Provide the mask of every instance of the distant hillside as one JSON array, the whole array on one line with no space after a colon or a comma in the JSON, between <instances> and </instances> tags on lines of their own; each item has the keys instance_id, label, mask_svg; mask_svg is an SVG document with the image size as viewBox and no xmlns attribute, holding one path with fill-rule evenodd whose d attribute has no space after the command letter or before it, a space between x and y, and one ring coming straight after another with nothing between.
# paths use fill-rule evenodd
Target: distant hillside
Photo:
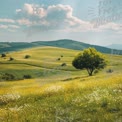
<instances>
[{"instance_id":1,"label":"distant hillside","mask_svg":"<svg viewBox=\"0 0 122 122\"><path fill-rule=\"evenodd\" d=\"M72 40L64 39L63 40L49 41L45 41L47 42L43 41L34 42L32 43L36 45L51 46L60 47L65 48L77 50L82 50L89 47L93 47L97 49L99 51L103 53L109 53L110 55L111 52L118 53L119 51L119 54L122 54L122 50L116 50L116 49L112 51L110 48L105 47L96 45L92 45L85 43Z\"/></svg>"},{"instance_id":2,"label":"distant hillside","mask_svg":"<svg viewBox=\"0 0 122 122\"><path fill-rule=\"evenodd\" d=\"M122 44L112 44L106 47L114 49L122 50Z\"/></svg>"},{"instance_id":3,"label":"distant hillside","mask_svg":"<svg viewBox=\"0 0 122 122\"><path fill-rule=\"evenodd\" d=\"M109 48L96 45L92 45L81 42L75 41L74 40L62 39L63 40L49 41L40 41L28 43L26 42L10 42L12 43L6 42L8 43L4 42L0 42L0 53L5 52L13 51L22 50L22 49L35 47L42 46L49 46L58 47L71 49L78 50L82 50L89 47L93 47L97 49L99 51L103 53L108 53L110 54L111 52L117 54L121 54L122 56L122 50L113 50Z\"/></svg>"},{"instance_id":4,"label":"distant hillside","mask_svg":"<svg viewBox=\"0 0 122 122\"><path fill-rule=\"evenodd\" d=\"M0 53L14 51L16 51L24 49L29 48L35 47L33 43L21 42L0 42Z\"/></svg>"}]
</instances>

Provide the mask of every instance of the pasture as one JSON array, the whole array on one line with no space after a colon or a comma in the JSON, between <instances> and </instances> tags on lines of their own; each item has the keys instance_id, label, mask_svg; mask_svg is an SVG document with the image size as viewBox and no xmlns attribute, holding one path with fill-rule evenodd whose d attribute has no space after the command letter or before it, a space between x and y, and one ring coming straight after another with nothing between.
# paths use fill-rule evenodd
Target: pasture
<instances>
[{"instance_id":1,"label":"pasture","mask_svg":"<svg viewBox=\"0 0 122 122\"><path fill-rule=\"evenodd\" d=\"M6 54L6 57L0 59L0 78L3 74L8 73L14 75L15 79L11 81L1 80L0 83L0 122L120 122L122 119L122 56L106 54L106 57L108 61L107 67L90 77L88 75L86 70L77 70L73 67L71 63L75 55L77 55L80 51L73 50L53 47L38 47L15 52L10 52ZM31 76L31 78L27 79L22 76L27 75ZM10 57L14 58L14 60L10 61L9 60ZM29 58L25 58L26 54L30 56ZM62 66L63 62L67 65ZM111 68L112 72L108 72Z\"/></svg>"}]
</instances>

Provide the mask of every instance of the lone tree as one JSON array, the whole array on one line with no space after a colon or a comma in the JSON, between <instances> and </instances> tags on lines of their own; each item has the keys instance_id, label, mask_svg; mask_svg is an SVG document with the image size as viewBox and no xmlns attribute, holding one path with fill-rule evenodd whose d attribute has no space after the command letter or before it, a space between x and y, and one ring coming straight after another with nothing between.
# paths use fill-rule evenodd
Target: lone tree
<instances>
[{"instance_id":1,"label":"lone tree","mask_svg":"<svg viewBox=\"0 0 122 122\"><path fill-rule=\"evenodd\" d=\"M91 75L92 77L92 75L96 68L97 70L102 69L106 66L106 62L103 54L97 51L97 50L93 48L89 48L87 49L86 49L82 52L77 55L72 62L72 65L77 69L86 69L90 77Z\"/></svg>"}]
</instances>

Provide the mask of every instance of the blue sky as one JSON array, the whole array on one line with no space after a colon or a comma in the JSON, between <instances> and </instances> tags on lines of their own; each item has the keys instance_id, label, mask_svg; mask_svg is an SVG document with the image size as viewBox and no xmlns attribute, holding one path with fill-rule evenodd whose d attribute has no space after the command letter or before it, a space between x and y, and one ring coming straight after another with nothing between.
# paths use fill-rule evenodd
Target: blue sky
<instances>
[{"instance_id":1,"label":"blue sky","mask_svg":"<svg viewBox=\"0 0 122 122\"><path fill-rule=\"evenodd\" d=\"M122 7L122 1L120 0L65 0L0 0L0 42L14 41L18 42L21 41L25 42L40 41L44 41L62 39L66 38L68 39L72 39L87 43L99 45L122 44L122 10L121 5Z\"/></svg>"}]
</instances>

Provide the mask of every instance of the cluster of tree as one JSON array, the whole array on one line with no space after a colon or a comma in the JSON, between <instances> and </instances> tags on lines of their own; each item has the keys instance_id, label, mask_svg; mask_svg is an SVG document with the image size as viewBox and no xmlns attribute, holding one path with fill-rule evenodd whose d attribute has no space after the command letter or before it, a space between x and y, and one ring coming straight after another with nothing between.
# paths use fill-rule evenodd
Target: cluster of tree
<instances>
[{"instance_id":1,"label":"cluster of tree","mask_svg":"<svg viewBox=\"0 0 122 122\"><path fill-rule=\"evenodd\" d=\"M1 58L4 58L8 56L4 53L2 53L1 56ZM9 61L13 61L15 59L13 57L9 57Z\"/></svg>"},{"instance_id":2,"label":"cluster of tree","mask_svg":"<svg viewBox=\"0 0 122 122\"><path fill-rule=\"evenodd\" d=\"M23 75L22 77L18 77L13 74L9 73L3 73L5 74L0 74L0 81L12 81L17 80L30 79L32 78L32 76L27 74L28 75Z\"/></svg>"},{"instance_id":3,"label":"cluster of tree","mask_svg":"<svg viewBox=\"0 0 122 122\"><path fill-rule=\"evenodd\" d=\"M7 56L5 55L7 54L2 53L4 54L1 54L1 56L2 58Z\"/></svg>"},{"instance_id":4,"label":"cluster of tree","mask_svg":"<svg viewBox=\"0 0 122 122\"><path fill-rule=\"evenodd\" d=\"M2 74L0 78L2 81L12 81L16 79L14 75L9 73L4 73L6 74Z\"/></svg>"},{"instance_id":5,"label":"cluster of tree","mask_svg":"<svg viewBox=\"0 0 122 122\"><path fill-rule=\"evenodd\" d=\"M1 56L3 58L7 57L8 56L4 53L2 53ZM31 57L30 55L25 55L25 57L23 58L27 59ZM10 56L9 61L13 61L14 59L15 58L11 57Z\"/></svg>"}]
</instances>

